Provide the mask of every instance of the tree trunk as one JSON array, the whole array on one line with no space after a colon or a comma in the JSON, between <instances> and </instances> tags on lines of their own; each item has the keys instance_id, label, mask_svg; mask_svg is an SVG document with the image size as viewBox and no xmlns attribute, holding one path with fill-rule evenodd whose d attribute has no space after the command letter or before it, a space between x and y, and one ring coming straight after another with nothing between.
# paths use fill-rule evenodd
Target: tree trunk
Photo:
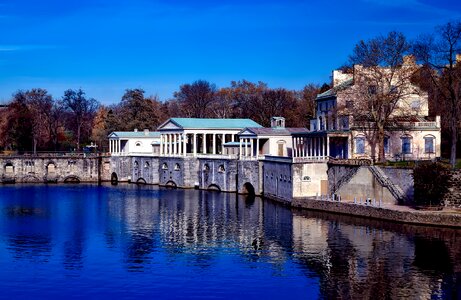
<instances>
[{"instance_id":1,"label":"tree trunk","mask_svg":"<svg viewBox=\"0 0 461 300\"><path fill-rule=\"evenodd\" d=\"M456 119L454 116L451 121L451 146L450 159L450 163L453 169L455 168L456 163L457 145L458 135L458 131Z\"/></svg>"},{"instance_id":2,"label":"tree trunk","mask_svg":"<svg viewBox=\"0 0 461 300\"><path fill-rule=\"evenodd\" d=\"M77 151L81 150L80 149L80 137L81 129L81 125L79 122L77 129Z\"/></svg>"},{"instance_id":3,"label":"tree trunk","mask_svg":"<svg viewBox=\"0 0 461 300\"><path fill-rule=\"evenodd\" d=\"M377 137L378 147L378 161L381 162L385 162L385 158L384 143L384 126L378 126L378 133Z\"/></svg>"}]
</instances>

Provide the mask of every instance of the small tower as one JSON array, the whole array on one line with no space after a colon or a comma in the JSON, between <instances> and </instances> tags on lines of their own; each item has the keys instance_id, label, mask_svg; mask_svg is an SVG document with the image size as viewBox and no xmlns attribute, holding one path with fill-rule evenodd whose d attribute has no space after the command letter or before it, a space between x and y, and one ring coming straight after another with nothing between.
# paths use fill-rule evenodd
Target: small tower
<instances>
[{"instance_id":1,"label":"small tower","mask_svg":"<svg viewBox=\"0 0 461 300\"><path fill-rule=\"evenodd\" d=\"M271 128L285 128L285 118L283 117L272 117L271 120Z\"/></svg>"}]
</instances>

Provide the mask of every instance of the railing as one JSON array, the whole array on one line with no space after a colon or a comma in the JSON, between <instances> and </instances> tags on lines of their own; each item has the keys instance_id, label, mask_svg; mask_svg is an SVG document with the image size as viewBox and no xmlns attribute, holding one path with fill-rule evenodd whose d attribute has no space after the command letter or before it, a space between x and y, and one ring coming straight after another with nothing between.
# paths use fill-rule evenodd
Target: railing
<instances>
[{"instance_id":1,"label":"railing","mask_svg":"<svg viewBox=\"0 0 461 300\"><path fill-rule=\"evenodd\" d=\"M72 151L74 152L66 151L55 151L51 152L51 151L46 152L42 151L32 152L28 152L4 151L0 153L0 157L29 157L33 158L38 157L83 157L83 158L87 157L91 157L106 156L110 155L110 153L102 152L88 152L78 151L80 152Z\"/></svg>"}]
</instances>

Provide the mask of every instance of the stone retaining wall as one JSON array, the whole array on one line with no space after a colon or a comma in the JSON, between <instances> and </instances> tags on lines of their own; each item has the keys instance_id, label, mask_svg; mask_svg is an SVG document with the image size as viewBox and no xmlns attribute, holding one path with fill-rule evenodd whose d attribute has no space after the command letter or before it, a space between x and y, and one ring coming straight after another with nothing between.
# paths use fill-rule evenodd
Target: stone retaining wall
<instances>
[{"instance_id":1,"label":"stone retaining wall","mask_svg":"<svg viewBox=\"0 0 461 300\"><path fill-rule=\"evenodd\" d=\"M401 211L383 208L361 205L350 203L328 201L302 198L297 198L292 201L292 206L302 208L313 210L323 211L342 214L378 219L404 223L419 224L439 226L461 227L461 214L441 212L415 211Z\"/></svg>"},{"instance_id":2,"label":"stone retaining wall","mask_svg":"<svg viewBox=\"0 0 461 300\"><path fill-rule=\"evenodd\" d=\"M450 178L447 184L448 186L448 192L443 198L443 203L447 206L455 206L460 207L461 205L461 170L454 170L456 171L451 171Z\"/></svg>"}]
</instances>

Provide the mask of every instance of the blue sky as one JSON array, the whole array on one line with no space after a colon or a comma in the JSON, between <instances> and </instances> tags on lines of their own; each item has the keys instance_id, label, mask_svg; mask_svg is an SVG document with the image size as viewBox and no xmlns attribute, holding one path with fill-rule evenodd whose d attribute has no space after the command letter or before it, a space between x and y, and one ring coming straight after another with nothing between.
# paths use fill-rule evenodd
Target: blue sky
<instances>
[{"instance_id":1,"label":"blue sky","mask_svg":"<svg viewBox=\"0 0 461 300\"><path fill-rule=\"evenodd\" d=\"M81 0L75 1L53 0L0 0L0 102L6 102L16 90L38 87L45 88L56 98L60 98L66 88L82 88L88 95L106 104L119 102L126 88L143 88L148 96L157 94L163 101L170 98L180 85L202 79L215 83L219 87L228 86L231 80L263 81L274 87L300 89L306 84L328 82L331 71L344 63L357 41L395 30L405 33L410 39L422 33L432 32L433 28L448 21L461 19L461 5L460 1L372 0L352 1L244 0L204 1L162 0Z\"/></svg>"}]
</instances>

